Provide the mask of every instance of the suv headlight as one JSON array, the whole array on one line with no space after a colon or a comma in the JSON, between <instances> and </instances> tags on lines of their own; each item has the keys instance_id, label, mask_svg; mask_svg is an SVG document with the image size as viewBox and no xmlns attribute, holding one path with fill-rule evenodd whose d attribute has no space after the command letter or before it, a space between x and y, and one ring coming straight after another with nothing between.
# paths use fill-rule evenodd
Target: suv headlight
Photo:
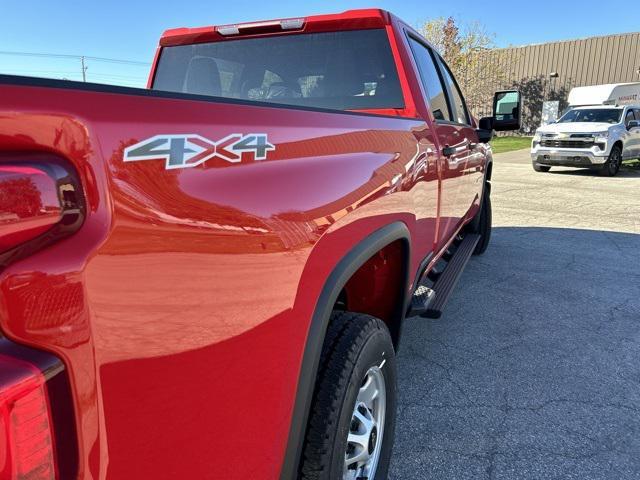
<instances>
[{"instance_id":1,"label":"suv headlight","mask_svg":"<svg viewBox=\"0 0 640 480\"><path fill-rule=\"evenodd\" d=\"M601 141L606 141L609 136L609 131L604 131L602 132L598 132L594 133L595 140L596 142Z\"/></svg>"},{"instance_id":2,"label":"suv headlight","mask_svg":"<svg viewBox=\"0 0 640 480\"><path fill-rule=\"evenodd\" d=\"M536 144L540 142L541 140L542 135L537 130L534 135L532 140L533 144Z\"/></svg>"}]
</instances>

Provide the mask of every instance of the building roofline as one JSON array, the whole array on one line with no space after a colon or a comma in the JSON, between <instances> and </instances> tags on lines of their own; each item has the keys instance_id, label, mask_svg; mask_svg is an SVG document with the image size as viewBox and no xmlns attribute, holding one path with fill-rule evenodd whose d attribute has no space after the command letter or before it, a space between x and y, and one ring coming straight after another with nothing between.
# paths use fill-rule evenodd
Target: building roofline
<instances>
[{"instance_id":1,"label":"building roofline","mask_svg":"<svg viewBox=\"0 0 640 480\"><path fill-rule=\"evenodd\" d=\"M556 40L545 42L534 43L522 45L515 45L503 47L496 48L495 50L505 50L510 49L523 48L546 45L555 44L584 41L601 38L619 37L633 35L639 35L640 32L626 32L624 33L620 33L597 35L586 37L577 38L561 40Z\"/></svg>"}]
</instances>

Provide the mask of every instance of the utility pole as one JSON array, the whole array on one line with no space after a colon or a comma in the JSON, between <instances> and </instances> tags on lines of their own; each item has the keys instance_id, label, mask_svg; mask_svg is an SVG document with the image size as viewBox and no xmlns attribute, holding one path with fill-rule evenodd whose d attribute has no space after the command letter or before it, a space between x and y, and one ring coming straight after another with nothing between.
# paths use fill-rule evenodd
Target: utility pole
<instances>
[{"instance_id":1,"label":"utility pole","mask_svg":"<svg viewBox=\"0 0 640 480\"><path fill-rule=\"evenodd\" d=\"M81 60L82 76L83 82L86 82L86 72L87 68L85 65L85 57L83 56L81 56Z\"/></svg>"}]
</instances>

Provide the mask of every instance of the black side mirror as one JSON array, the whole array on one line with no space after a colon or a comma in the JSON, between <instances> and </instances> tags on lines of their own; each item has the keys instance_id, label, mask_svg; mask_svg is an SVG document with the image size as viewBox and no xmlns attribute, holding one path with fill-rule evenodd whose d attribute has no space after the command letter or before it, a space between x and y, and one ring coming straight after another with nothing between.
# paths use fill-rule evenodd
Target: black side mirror
<instances>
[{"instance_id":1,"label":"black side mirror","mask_svg":"<svg viewBox=\"0 0 640 480\"><path fill-rule=\"evenodd\" d=\"M480 127L476 130L478 138L481 143L489 143L493 136L493 125L494 117L484 117L479 120L478 125Z\"/></svg>"},{"instance_id":2,"label":"black side mirror","mask_svg":"<svg viewBox=\"0 0 640 480\"><path fill-rule=\"evenodd\" d=\"M640 126L640 120L630 120L627 125L627 130L630 130L634 128L639 128Z\"/></svg>"},{"instance_id":3,"label":"black side mirror","mask_svg":"<svg viewBox=\"0 0 640 480\"><path fill-rule=\"evenodd\" d=\"M510 90L508 91L499 91L494 94L493 109L493 129L497 131L520 130L521 124L522 98L520 92L516 90Z\"/></svg>"}]
</instances>

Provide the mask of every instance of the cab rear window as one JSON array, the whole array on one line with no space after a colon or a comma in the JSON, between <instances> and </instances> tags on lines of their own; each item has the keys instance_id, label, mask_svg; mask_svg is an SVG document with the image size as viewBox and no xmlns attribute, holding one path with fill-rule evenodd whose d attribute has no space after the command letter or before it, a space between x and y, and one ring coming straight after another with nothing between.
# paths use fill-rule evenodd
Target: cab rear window
<instances>
[{"instance_id":1,"label":"cab rear window","mask_svg":"<svg viewBox=\"0 0 640 480\"><path fill-rule=\"evenodd\" d=\"M364 30L287 35L168 47L163 48L158 63L152 89L236 99L345 110L403 108L404 104L395 64L385 29Z\"/></svg>"}]
</instances>

